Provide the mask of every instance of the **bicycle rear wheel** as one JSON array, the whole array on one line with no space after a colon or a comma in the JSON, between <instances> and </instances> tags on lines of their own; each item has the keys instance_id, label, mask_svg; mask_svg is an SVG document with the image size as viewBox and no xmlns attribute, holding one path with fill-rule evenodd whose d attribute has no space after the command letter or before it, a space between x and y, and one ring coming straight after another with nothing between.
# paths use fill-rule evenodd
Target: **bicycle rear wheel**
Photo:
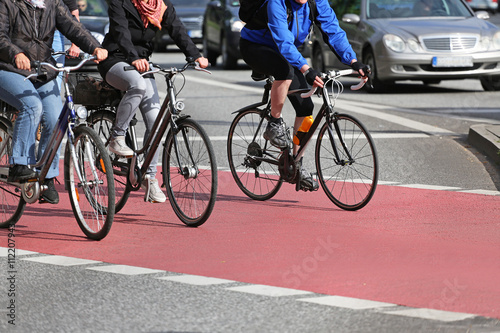
<instances>
[{"instance_id":1,"label":"bicycle rear wheel","mask_svg":"<svg viewBox=\"0 0 500 333\"><path fill-rule=\"evenodd\" d=\"M91 128L84 126L79 126L74 129L74 142L75 156L72 156L70 140L66 146L64 162L65 166L65 186L68 191L73 212L81 229L87 237L95 240L99 240L105 237L109 232L114 218L115 208L114 182L111 163L106 149L98 136ZM82 177L81 182L78 175L79 173Z\"/></svg>"},{"instance_id":2,"label":"bicycle rear wheel","mask_svg":"<svg viewBox=\"0 0 500 333\"><path fill-rule=\"evenodd\" d=\"M127 181L129 170L129 159L121 156L118 156L108 150L108 151L113 168L115 193L115 213L118 213L125 205L130 195L130 189L127 185ZM99 136L107 148L111 134L111 128L115 120L115 112L107 110L101 110L91 114L91 116L87 119L89 124ZM126 139L127 143L130 144L130 137L127 132Z\"/></svg>"},{"instance_id":3,"label":"bicycle rear wheel","mask_svg":"<svg viewBox=\"0 0 500 333\"><path fill-rule=\"evenodd\" d=\"M7 228L14 225L21 217L25 207L26 203L22 197L20 189L13 185L7 183L7 175L0 175L0 228ZM11 138L12 128L0 121L0 168L8 171L9 163L9 156L12 151L12 136Z\"/></svg>"},{"instance_id":4,"label":"bicycle rear wheel","mask_svg":"<svg viewBox=\"0 0 500 333\"><path fill-rule=\"evenodd\" d=\"M227 152L232 175L238 186L243 192L247 196L255 200L267 200L273 197L279 190L283 182L280 178L280 174L278 164L272 164L261 160L260 158L274 159L278 161L280 150L270 145L268 141L263 138L263 134L267 123L261 116L262 111L255 109L240 112L233 120L229 130L227 145Z\"/></svg>"},{"instance_id":5,"label":"bicycle rear wheel","mask_svg":"<svg viewBox=\"0 0 500 333\"><path fill-rule=\"evenodd\" d=\"M209 137L201 126L193 120L185 119L177 123L178 131L174 133L171 129L166 138L162 160L163 181L167 188L167 194L174 211L181 221L187 225L193 227L201 226L209 217L213 209L216 200L218 179L215 155Z\"/></svg>"},{"instance_id":6,"label":"bicycle rear wheel","mask_svg":"<svg viewBox=\"0 0 500 333\"><path fill-rule=\"evenodd\" d=\"M339 114L334 121L338 126L338 132L333 122L324 124L319 133L315 149L316 167L320 184L331 201L340 208L347 210L357 210L365 206L371 199L375 191L378 179L378 162L376 150L372 139L369 133L357 119L349 115ZM339 155L340 161L336 158L333 142Z\"/></svg>"}]
</instances>

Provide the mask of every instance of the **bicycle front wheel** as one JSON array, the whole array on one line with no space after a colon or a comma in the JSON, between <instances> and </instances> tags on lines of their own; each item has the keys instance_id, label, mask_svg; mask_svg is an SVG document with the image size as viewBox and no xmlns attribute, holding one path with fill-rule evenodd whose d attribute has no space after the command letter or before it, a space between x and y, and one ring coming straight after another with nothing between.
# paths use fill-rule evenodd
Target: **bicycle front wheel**
<instances>
[{"instance_id":1,"label":"bicycle front wheel","mask_svg":"<svg viewBox=\"0 0 500 333\"><path fill-rule=\"evenodd\" d=\"M227 151L231 173L237 184L244 194L255 200L267 200L273 197L279 190L283 182L280 178L280 174L277 161L280 153L279 149L273 147L263 136L267 122L261 115L262 110L254 109L241 112L233 120L229 130L227 144ZM273 160L277 163L268 163L264 159Z\"/></svg>"},{"instance_id":2,"label":"bicycle front wheel","mask_svg":"<svg viewBox=\"0 0 500 333\"><path fill-rule=\"evenodd\" d=\"M116 155L108 150L108 152L113 167L115 194L115 213L118 213L125 205L130 195L130 189L127 185L127 181L129 170L129 160L124 157ZM108 110L101 110L92 113L88 120L89 124L99 136L107 148L111 135L111 128L115 120L115 113ZM127 132L126 138L127 144L130 144L130 137Z\"/></svg>"},{"instance_id":3,"label":"bicycle front wheel","mask_svg":"<svg viewBox=\"0 0 500 333\"><path fill-rule=\"evenodd\" d=\"M170 130L166 138L162 161L163 181L167 188L167 192L171 205L179 219L188 226L195 227L202 225L209 217L213 209L216 200L218 179L215 155L210 141L204 129L192 119L185 119L178 123L176 133Z\"/></svg>"},{"instance_id":4,"label":"bicycle front wheel","mask_svg":"<svg viewBox=\"0 0 500 333\"><path fill-rule=\"evenodd\" d=\"M357 119L349 115L339 114L332 123L327 122L322 126L317 139L315 151L316 165L319 181L322 187L330 200L339 207L346 210L357 210L365 206L371 199L375 191L378 179L378 161L375 146L370 134ZM338 152L338 157L334 151Z\"/></svg>"},{"instance_id":5,"label":"bicycle front wheel","mask_svg":"<svg viewBox=\"0 0 500 333\"><path fill-rule=\"evenodd\" d=\"M22 197L20 189L13 185L7 183L7 174L1 176L0 181L0 228L8 228L14 225L21 217L25 207L26 203ZM0 168L7 171L9 167L9 156L12 151L12 136L11 138L12 129L1 121L0 123Z\"/></svg>"},{"instance_id":6,"label":"bicycle front wheel","mask_svg":"<svg viewBox=\"0 0 500 333\"><path fill-rule=\"evenodd\" d=\"M104 238L109 232L114 218L115 208L114 183L112 168L108 153L99 137L91 128L84 126L74 128L74 149L75 155L72 156L70 140L66 146L64 162L65 166L65 186L68 191L73 212L81 229L87 237L96 240Z\"/></svg>"}]
</instances>

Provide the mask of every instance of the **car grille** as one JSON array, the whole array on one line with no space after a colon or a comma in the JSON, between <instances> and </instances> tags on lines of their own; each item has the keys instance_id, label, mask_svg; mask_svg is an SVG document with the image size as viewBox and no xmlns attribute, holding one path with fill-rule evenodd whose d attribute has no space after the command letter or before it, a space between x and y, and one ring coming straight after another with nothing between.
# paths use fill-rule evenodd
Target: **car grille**
<instances>
[{"instance_id":1,"label":"car grille","mask_svg":"<svg viewBox=\"0 0 500 333\"><path fill-rule=\"evenodd\" d=\"M466 37L442 37L424 38L423 43L427 50L438 51L455 51L468 50L473 49L476 45L478 38L474 36L470 36Z\"/></svg>"}]
</instances>

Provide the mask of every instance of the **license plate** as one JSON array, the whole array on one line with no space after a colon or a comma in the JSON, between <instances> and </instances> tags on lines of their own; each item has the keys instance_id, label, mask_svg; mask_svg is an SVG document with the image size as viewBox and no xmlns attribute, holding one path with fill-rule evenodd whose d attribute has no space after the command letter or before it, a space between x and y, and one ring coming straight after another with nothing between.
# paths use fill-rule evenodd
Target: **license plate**
<instances>
[{"instance_id":1,"label":"license plate","mask_svg":"<svg viewBox=\"0 0 500 333\"><path fill-rule=\"evenodd\" d=\"M188 30L188 35L192 38L201 38L202 36L202 31L200 30L190 30L189 32Z\"/></svg>"},{"instance_id":2,"label":"license plate","mask_svg":"<svg viewBox=\"0 0 500 333\"><path fill-rule=\"evenodd\" d=\"M435 67L473 67L473 62L472 57L468 56L457 56L455 57L433 57L432 62L432 66Z\"/></svg>"}]
</instances>

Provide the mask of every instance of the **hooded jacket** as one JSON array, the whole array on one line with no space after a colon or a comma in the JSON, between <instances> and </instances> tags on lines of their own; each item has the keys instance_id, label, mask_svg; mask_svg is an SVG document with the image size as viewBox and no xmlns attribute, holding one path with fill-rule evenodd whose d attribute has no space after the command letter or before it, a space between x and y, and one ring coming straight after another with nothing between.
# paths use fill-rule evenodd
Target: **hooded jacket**
<instances>
[{"instance_id":1,"label":"hooded jacket","mask_svg":"<svg viewBox=\"0 0 500 333\"><path fill-rule=\"evenodd\" d=\"M269 46L280 52L283 56L291 65L300 70L308 62L296 48L303 44L311 30L312 23L310 17L310 12L309 3L300 4L293 0L267 0L267 7L268 23L266 29L254 30L243 28L241 32L241 37L251 42ZM348 41L345 33L340 27L336 15L327 0L315 0L317 9L314 22L319 29L330 48L343 63L349 65L353 59L356 59L356 55ZM286 1L290 2L293 17L289 20Z\"/></svg>"},{"instance_id":2,"label":"hooded jacket","mask_svg":"<svg viewBox=\"0 0 500 333\"><path fill-rule=\"evenodd\" d=\"M51 55L54 32L56 28L84 51L92 54L100 45L86 28L72 16L65 4L60 0L45 0L45 8L36 8L24 0L0 0L0 70L15 72L25 76L33 73L34 69L30 71L18 69L15 65L15 56L19 53L23 53L32 61L55 62ZM58 74L53 70L47 68L47 81L55 78ZM45 81L39 77L37 81Z\"/></svg>"}]
</instances>

